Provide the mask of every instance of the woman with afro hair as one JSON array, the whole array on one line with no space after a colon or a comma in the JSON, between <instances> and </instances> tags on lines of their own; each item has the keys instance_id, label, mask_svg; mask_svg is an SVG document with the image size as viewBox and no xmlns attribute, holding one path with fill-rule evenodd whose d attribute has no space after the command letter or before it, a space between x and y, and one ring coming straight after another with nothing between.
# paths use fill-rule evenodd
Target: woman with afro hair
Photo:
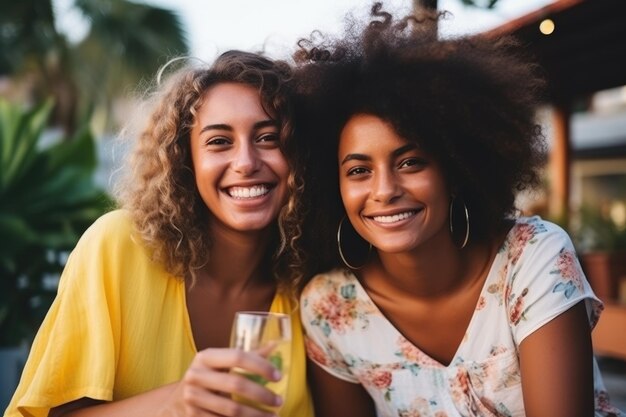
<instances>
[{"instance_id":1,"label":"woman with afro hair","mask_svg":"<svg viewBox=\"0 0 626 417\"><path fill-rule=\"evenodd\" d=\"M558 226L536 216L523 217L515 207L517 193L536 187L545 153L542 131L533 118L544 85L536 67L511 39L479 36L442 39L436 34L437 16L409 16L398 21L375 3L369 23L353 22L343 37L333 39L319 35L302 41L296 55L299 96L296 128L307 170L303 206L308 208L302 245L309 258L305 274L314 276L301 295L301 315L306 334L316 412L325 417L493 416L565 417L614 416L623 414L610 405L593 357L590 333L603 307L584 277L568 235Z\"/></svg>"}]
</instances>

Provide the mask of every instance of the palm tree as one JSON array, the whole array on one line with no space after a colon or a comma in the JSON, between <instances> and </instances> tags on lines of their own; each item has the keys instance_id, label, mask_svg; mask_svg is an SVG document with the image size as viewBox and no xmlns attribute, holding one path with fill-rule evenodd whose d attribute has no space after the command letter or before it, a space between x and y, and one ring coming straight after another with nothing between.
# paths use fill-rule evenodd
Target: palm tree
<instances>
[{"instance_id":1,"label":"palm tree","mask_svg":"<svg viewBox=\"0 0 626 417\"><path fill-rule=\"evenodd\" d=\"M15 82L28 85L29 101L40 102L49 95L55 98L55 108L52 122L64 128L69 135L74 132L80 120L88 118L94 109L99 109L108 114L114 97L127 92L127 88L136 86L141 79L152 75L170 57L188 53L188 43L178 16L170 10L126 0L74 0L73 5L88 22L89 28L85 37L79 43L72 43L58 28L52 0L23 0L16 2L2 0L0 4L0 76L8 76Z\"/></svg>"},{"instance_id":2,"label":"palm tree","mask_svg":"<svg viewBox=\"0 0 626 417\"><path fill-rule=\"evenodd\" d=\"M499 0L460 0L464 5L492 9ZM438 6L438 0L413 0L413 5L414 9L423 8L430 10L437 10Z\"/></svg>"},{"instance_id":3,"label":"palm tree","mask_svg":"<svg viewBox=\"0 0 626 417\"><path fill-rule=\"evenodd\" d=\"M422 13L424 13L428 16L429 15L437 15L439 3L438 0L412 0L412 4L414 13L418 16ZM496 4L499 0L458 0L463 4L467 6L471 6L486 9L493 9ZM433 22L435 31L439 30L438 24L439 26L438 20Z\"/></svg>"}]
</instances>

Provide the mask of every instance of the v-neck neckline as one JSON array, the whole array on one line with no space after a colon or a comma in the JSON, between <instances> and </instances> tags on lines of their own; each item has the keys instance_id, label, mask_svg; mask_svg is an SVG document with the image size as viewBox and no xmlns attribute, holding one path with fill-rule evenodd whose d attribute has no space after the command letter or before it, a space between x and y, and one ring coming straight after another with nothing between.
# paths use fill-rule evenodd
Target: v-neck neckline
<instances>
[{"instance_id":1,"label":"v-neck neckline","mask_svg":"<svg viewBox=\"0 0 626 417\"><path fill-rule=\"evenodd\" d=\"M179 287L183 310L184 332L194 353L194 354L199 352L191 323L191 317L187 303L187 297L188 299L186 283L182 280L180 280ZM268 310L270 312L283 312L287 310L284 298L280 295L278 290L276 290L273 297Z\"/></svg>"},{"instance_id":2,"label":"v-neck neckline","mask_svg":"<svg viewBox=\"0 0 626 417\"><path fill-rule=\"evenodd\" d=\"M498 248L489 268L487 275L483 283L470 320L464 332L460 342L456 348L455 352L450 361L447 365L429 355L402 333L372 299L363 286L353 271L348 271L353 280L357 286L359 291L363 293L366 302L370 303L373 307L374 311L381 316L394 333L405 340L411 347L415 349L432 364L436 364L438 368L447 369L456 366L458 362L462 357L461 354L466 343L466 336L473 328L476 325L478 308L482 298L486 296L489 288L492 284L502 263L502 257L507 252L505 250L518 223L516 222L507 233L505 238L502 243Z\"/></svg>"}]
</instances>

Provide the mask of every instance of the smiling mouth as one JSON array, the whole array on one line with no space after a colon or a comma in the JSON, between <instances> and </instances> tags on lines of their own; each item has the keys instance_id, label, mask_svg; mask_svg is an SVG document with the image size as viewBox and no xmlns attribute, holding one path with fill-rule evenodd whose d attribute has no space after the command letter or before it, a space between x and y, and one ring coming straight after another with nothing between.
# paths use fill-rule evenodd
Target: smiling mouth
<instances>
[{"instance_id":1,"label":"smiling mouth","mask_svg":"<svg viewBox=\"0 0 626 417\"><path fill-rule=\"evenodd\" d=\"M393 215L373 216L370 218L379 223L389 224L398 222L414 216L417 214L417 210L408 211L399 213Z\"/></svg>"},{"instance_id":2,"label":"smiling mouth","mask_svg":"<svg viewBox=\"0 0 626 417\"><path fill-rule=\"evenodd\" d=\"M262 184L249 187L243 187L237 186L228 188L226 191L229 196L236 199L251 199L260 197L265 195L270 192L270 186L266 184Z\"/></svg>"}]
</instances>

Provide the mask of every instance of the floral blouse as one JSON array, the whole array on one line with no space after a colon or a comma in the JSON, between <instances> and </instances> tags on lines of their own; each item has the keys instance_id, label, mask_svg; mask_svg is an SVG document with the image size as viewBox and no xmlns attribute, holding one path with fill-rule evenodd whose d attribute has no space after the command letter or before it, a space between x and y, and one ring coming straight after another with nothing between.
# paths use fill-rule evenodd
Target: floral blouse
<instances>
[{"instance_id":1,"label":"floral blouse","mask_svg":"<svg viewBox=\"0 0 626 417\"><path fill-rule=\"evenodd\" d=\"M375 402L379 417L452 417L465 416L502 417L525 416L517 348L525 337L582 300L586 303L590 326L595 326L603 306L593 293L582 272L570 239L561 228L536 216L517 220L495 258L491 267L465 335L450 364L445 366L427 355L405 338L383 315L351 272L338 270L316 276L306 287L301 298L302 319L307 335L307 349L309 357L328 372L338 378L363 385ZM595 417L626 416L610 404L594 359L595 395Z\"/></svg>"}]
</instances>

